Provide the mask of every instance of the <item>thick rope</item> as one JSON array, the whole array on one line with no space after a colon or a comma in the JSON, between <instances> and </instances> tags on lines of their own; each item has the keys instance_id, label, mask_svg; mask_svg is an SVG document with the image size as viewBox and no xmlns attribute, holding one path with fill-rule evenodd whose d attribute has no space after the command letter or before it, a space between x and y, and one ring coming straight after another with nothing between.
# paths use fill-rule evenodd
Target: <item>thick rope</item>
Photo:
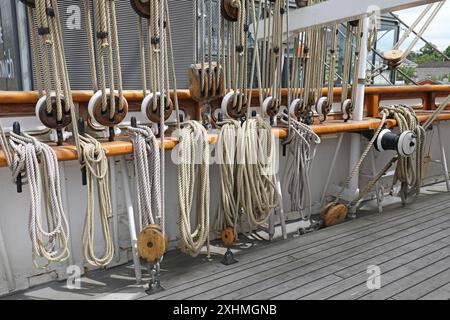
<instances>
[{"instance_id":1,"label":"thick rope","mask_svg":"<svg viewBox=\"0 0 450 320\"><path fill-rule=\"evenodd\" d=\"M238 141L238 161L237 186L238 202L239 206L243 208L246 215L249 226L253 229L265 223L279 203L279 197L277 187L276 164L277 152L275 136L269 124L260 117L249 119L243 124L243 138Z\"/></svg>"},{"instance_id":2,"label":"thick rope","mask_svg":"<svg viewBox=\"0 0 450 320\"><path fill-rule=\"evenodd\" d=\"M160 159L160 153L157 140L150 127L141 126L137 128L129 127L128 130L133 143L135 170L136 196L139 219L139 230L148 225L161 222L161 204L160 181L159 171Z\"/></svg>"},{"instance_id":3,"label":"thick rope","mask_svg":"<svg viewBox=\"0 0 450 320\"><path fill-rule=\"evenodd\" d=\"M81 137L81 143L82 153L86 169L87 177L87 193L88 197L87 201L86 216L83 234L83 251L84 257L89 264L94 266L103 267L107 265L112 261L114 254L114 248L110 226L110 222L112 214L109 185L109 173L108 162L105 151L99 141L87 135ZM103 239L105 244L104 252L102 256L98 257L95 252L95 236L94 232L95 228L95 189L96 187L99 200L100 213L99 211L101 223Z\"/></svg>"},{"instance_id":4,"label":"thick rope","mask_svg":"<svg viewBox=\"0 0 450 320\"><path fill-rule=\"evenodd\" d=\"M206 130L201 124L195 121L188 121L183 126L180 132L178 149L178 193L180 209L179 221L181 246L182 250L193 257L197 256L206 242L209 256L209 225L210 217L209 213L210 199L209 160L209 144ZM191 213L193 209L193 199L195 192L198 197L196 208L196 222L191 221ZM199 170L199 179L197 187L195 187L197 166Z\"/></svg>"},{"instance_id":5,"label":"thick rope","mask_svg":"<svg viewBox=\"0 0 450 320\"><path fill-rule=\"evenodd\" d=\"M45 268L50 262L61 262L66 260L70 256L69 245L69 229L67 220L62 203L60 180L58 163L56 155L53 149L49 146L26 134L19 135L10 132L10 144L13 151L13 157L11 166L14 182L19 174L23 174L23 181L28 183L30 190L31 199L29 221L29 233L32 243L33 263L36 268ZM44 200L44 204L46 215L45 217L47 228L43 226L44 219L42 216L42 197ZM37 258L44 258L47 262L43 267L38 264Z\"/></svg>"},{"instance_id":6,"label":"thick rope","mask_svg":"<svg viewBox=\"0 0 450 320\"><path fill-rule=\"evenodd\" d=\"M311 176L310 175L311 167L316 154L317 147L321 142L320 137L308 126L291 118L290 125L290 136L282 143L290 146L285 171L284 178L291 201L291 211L300 212L304 220L309 219L312 213ZM304 215L307 208L308 214Z\"/></svg>"},{"instance_id":7,"label":"thick rope","mask_svg":"<svg viewBox=\"0 0 450 320\"><path fill-rule=\"evenodd\" d=\"M220 232L228 228L234 228L235 234L237 234L237 228L239 217L239 210L236 190L237 184L236 178L238 166L238 148L239 143L243 138L241 125L238 121L232 120L227 120L222 126L221 130L218 137L216 153L220 172L220 196L216 224L216 230Z\"/></svg>"}]
</instances>

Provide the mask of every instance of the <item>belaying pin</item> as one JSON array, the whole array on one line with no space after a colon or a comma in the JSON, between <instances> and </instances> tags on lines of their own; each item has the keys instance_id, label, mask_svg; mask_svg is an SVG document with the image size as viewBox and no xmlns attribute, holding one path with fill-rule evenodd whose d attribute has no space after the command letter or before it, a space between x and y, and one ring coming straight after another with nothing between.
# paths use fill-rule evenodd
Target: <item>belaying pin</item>
<instances>
[{"instance_id":1,"label":"belaying pin","mask_svg":"<svg viewBox=\"0 0 450 320\"><path fill-rule=\"evenodd\" d=\"M85 125L84 120L81 116L78 120L78 130L80 135L83 136L85 133ZM83 165L81 169L82 177L82 185L85 186L87 185L87 176L86 167L84 166Z\"/></svg>"},{"instance_id":2,"label":"belaying pin","mask_svg":"<svg viewBox=\"0 0 450 320\"><path fill-rule=\"evenodd\" d=\"M23 174L19 173L16 179L16 184L18 194L23 192L22 183L22 175ZM13 132L17 135L21 135L21 130L19 122L14 122L13 125Z\"/></svg>"}]
</instances>

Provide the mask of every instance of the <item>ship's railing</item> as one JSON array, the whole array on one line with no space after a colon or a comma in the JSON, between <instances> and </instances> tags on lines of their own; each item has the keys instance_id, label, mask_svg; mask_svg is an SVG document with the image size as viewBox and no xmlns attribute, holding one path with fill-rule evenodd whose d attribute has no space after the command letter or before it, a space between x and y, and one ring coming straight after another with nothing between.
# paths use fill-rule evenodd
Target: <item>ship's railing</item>
<instances>
[{"instance_id":1,"label":"ship's railing","mask_svg":"<svg viewBox=\"0 0 450 320\"><path fill-rule=\"evenodd\" d=\"M334 134L345 132L358 132L376 129L380 123L378 117L378 107L385 104L402 103L414 106L418 113L421 122L425 122L440 101L450 94L450 86L442 85L424 86L378 87L367 87L365 93L365 119L361 121L351 121L344 123L339 112L330 114L329 121L311 126L318 135ZM0 91L0 117L17 117L34 115L35 104L39 98L37 92L12 92ZM180 109L184 111L187 119L201 119L201 105L190 98L189 92L185 90L178 90L178 96L180 103ZM103 143L108 156L132 154L132 143L126 140ZM54 147L60 161L68 161L77 159L76 149L74 145L67 144L63 146ZM74 91L74 102L80 106L80 115L87 118L87 105L92 94L88 91ZM138 112L143 96L142 92L134 91L127 91L125 95L130 105L130 111ZM168 150L175 148L177 141L172 138L167 138L164 147ZM281 139L287 137L287 130L280 128L274 128L276 136ZM438 117L438 121L450 120L450 112L445 112ZM339 101L341 92L340 88L336 88L334 94L335 103ZM3 154L0 150L0 167L6 167L6 162ZM217 134L210 134L210 143L214 144L217 140ZM395 120L388 120L387 127L396 127ZM283 94L286 100L287 90L283 90ZM256 103L257 96L256 91L253 97ZM328 94L325 88L323 94Z\"/></svg>"}]
</instances>

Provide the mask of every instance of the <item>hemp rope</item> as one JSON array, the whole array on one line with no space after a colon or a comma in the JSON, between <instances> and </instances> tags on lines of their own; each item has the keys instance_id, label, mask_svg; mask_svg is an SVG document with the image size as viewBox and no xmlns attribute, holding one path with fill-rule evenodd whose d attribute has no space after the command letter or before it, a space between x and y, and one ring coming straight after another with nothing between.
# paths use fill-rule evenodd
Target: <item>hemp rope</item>
<instances>
[{"instance_id":1,"label":"hemp rope","mask_svg":"<svg viewBox=\"0 0 450 320\"><path fill-rule=\"evenodd\" d=\"M321 142L320 137L308 126L294 119L290 119L290 136L282 143L285 145L290 145L287 161L284 174L284 180L287 186L291 201L291 210L298 212L302 215L302 219L306 220L310 218L312 214L311 178L310 176L311 166L315 158L317 147ZM308 215L303 214L308 207ZM289 121L283 120L289 126Z\"/></svg>"},{"instance_id":2,"label":"hemp rope","mask_svg":"<svg viewBox=\"0 0 450 320\"><path fill-rule=\"evenodd\" d=\"M198 255L205 242L207 243L208 257L210 253L209 239L210 203L209 159L209 144L206 130L198 121L187 121L179 132L179 143L176 148L178 156L178 186L179 208L180 210L179 219L181 250L194 257ZM191 214L193 207L193 200L194 194L197 194L198 199L196 207L196 222L191 221ZM196 170L198 166L199 172L199 180L196 188Z\"/></svg>"},{"instance_id":3,"label":"hemp rope","mask_svg":"<svg viewBox=\"0 0 450 320\"><path fill-rule=\"evenodd\" d=\"M140 126L137 128L129 127L128 131L133 143L136 186L136 195L139 219L139 230L148 225L157 223L161 223L162 216L161 213L161 196L160 177L159 173L160 167L160 153L158 143L153 132L149 127Z\"/></svg>"},{"instance_id":4,"label":"hemp rope","mask_svg":"<svg viewBox=\"0 0 450 320\"><path fill-rule=\"evenodd\" d=\"M49 146L26 134L18 135L12 132L10 134L10 145L13 152L13 156L11 164L11 168L13 175L13 180L16 181L18 175L23 174L23 182L29 184L31 197L29 217L29 233L32 244L32 249L33 263L35 267L41 269L45 268L52 262L62 262L68 259L70 255L69 244L69 228L67 219L62 202L60 180L58 163L55 151ZM38 265L37 257L43 258L48 262L43 266ZM44 200L45 218L42 215L42 197ZM43 225L44 219L46 221L47 229Z\"/></svg>"},{"instance_id":5,"label":"hemp rope","mask_svg":"<svg viewBox=\"0 0 450 320\"><path fill-rule=\"evenodd\" d=\"M265 223L269 219L272 212L279 205L279 198L276 173L277 167L277 151L276 147L275 136L269 124L259 116L244 122L242 129L243 138L238 141L238 156L237 186L238 202L239 206L243 208L250 228L253 229Z\"/></svg>"},{"instance_id":6,"label":"hemp rope","mask_svg":"<svg viewBox=\"0 0 450 320\"><path fill-rule=\"evenodd\" d=\"M109 264L112 260L114 256L114 246L110 226L110 221L112 218L112 214L109 185L109 172L108 161L105 151L100 142L88 135L80 136L81 148L87 175L87 203L85 223L83 231L83 251L84 257L89 264L98 267L103 267ZM99 213L101 222L103 241L104 239L104 251L102 256L98 257L95 252L95 239L94 235L95 223L95 188L97 189L100 211Z\"/></svg>"}]
</instances>

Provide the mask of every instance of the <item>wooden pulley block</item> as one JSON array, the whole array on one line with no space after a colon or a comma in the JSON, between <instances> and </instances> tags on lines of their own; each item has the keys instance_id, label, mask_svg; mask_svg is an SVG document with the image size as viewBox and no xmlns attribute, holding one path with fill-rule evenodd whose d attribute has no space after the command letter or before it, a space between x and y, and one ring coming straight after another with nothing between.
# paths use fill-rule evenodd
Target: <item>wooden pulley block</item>
<instances>
[{"instance_id":1,"label":"wooden pulley block","mask_svg":"<svg viewBox=\"0 0 450 320\"><path fill-rule=\"evenodd\" d=\"M401 50L395 49L397 50L391 50L383 53L383 57L387 64L390 70L394 70L399 68L403 62L404 60L404 52Z\"/></svg>"},{"instance_id":2,"label":"wooden pulley block","mask_svg":"<svg viewBox=\"0 0 450 320\"><path fill-rule=\"evenodd\" d=\"M316 107L316 111L319 116L319 118L320 122L324 122L326 119L328 114L329 114L331 107L328 101L327 97L321 97L317 102Z\"/></svg>"},{"instance_id":3,"label":"wooden pulley block","mask_svg":"<svg viewBox=\"0 0 450 320\"><path fill-rule=\"evenodd\" d=\"M150 17L150 0L130 0L131 5L138 15L144 18L149 19Z\"/></svg>"},{"instance_id":4,"label":"wooden pulley block","mask_svg":"<svg viewBox=\"0 0 450 320\"><path fill-rule=\"evenodd\" d=\"M161 119L161 95L158 91L156 94L156 110L154 107L154 97L153 92L146 96L141 105L141 113L148 118L151 122L156 123L160 123ZM172 114L174 108L173 103L170 97L164 96L164 120L168 120Z\"/></svg>"},{"instance_id":5,"label":"wooden pulley block","mask_svg":"<svg viewBox=\"0 0 450 320\"><path fill-rule=\"evenodd\" d=\"M159 225L148 225L141 231L139 235L137 240L138 250L140 257L146 260L151 263L156 263L160 261L164 254L166 250L168 243L168 239L163 233Z\"/></svg>"},{"instance_id":6,"label":"wooden pulley block","mask_svg":"<svg viewBox=\"0 0 450 320\"><path fill-rule=\"evenodd\" d=\"M62 118L59 122L57 119L57 106L56 102L57 102L56 94L52 93L51 98L52 111L49 114L47 111L46 96L41 97L38 101L36 105L35 112L37 117L41 122L45 126L51 129L60 130L70 125L72 123L70 109L66 111L66 102L63 96L60 97L62 110Z\"/></svg>"},{"instance_id":7,"label":"wooden pulley block","mask_svg":"<svg viewBox=\"0 0 450 320\"><path fill-rule=\"evenodd\" d=\"M239 12L238 8L232 5L233 1L234 0L221 0L221 10L223 18L229 21L236 22L238 19Z\"/></svg>"},{"instance_id":8,"label":"wooden pulley block","mask_svg":"<svg viewBox=\"0 0 450 320\"><path fill-rule=\"evenodd\" d=\"M19 0L27 6L34 8L35 8L35 0Z\"/></svg>"},{"instance_id":9,"label":"wooden pulley block","mask_svg":"<svg viewBox=\"0 0 450 320\"><path fill-rule=\"evenodd\" d=\"M347 216L348 212L348 208L346 205L342 204L329 203L328 205L323 208L320 214L321 217L324 222L324 225L327 227L336 225L341 223L344 222Z\"/></svg>"},{"instance_id":10,"label":"wooden pulley block","mask_svg":"<svg viewBox=\"0 0 450 320\"><path fill-rule=\"evenodd\" d=\"M345 121L351 120L350 119L354 109L354 107L353 103L351 99L348 99L344 101L342 105L342 110L344 122Z\"/></svg>"},{"instance_id":11,"label":"wooden pulley block","mask_svg":"<svg viewBox=\"0 0 450 320\"><path fill-rule=\"evenodd\" d=\"M302 106L302 100L299 98L295 99L291 102L291 104L289 110L290 115L298 119L302 117L302 110L301 112Z\"/></svg>"},{"instance_id":12,"label":"wooden pulley block","mask_svg":"<svg viewBox=\"0 0 450 320\"><path fill-rule=\"evenodd\" d=\"M275 99L273 97L269 96L264 101L262 106L263 114L267 115L269 117L275 117L279 114L281 106L279 102Z\"/></svg>"},{"instance_id":13,"label":"wooden pulley block","mask_svg":"<svg viewBox=\"0 0 450 320\"><path fill-rule=\"evenodd\" d=\"M295 0L296 2L297 7L300 8L306 7L308 4L308 0Z\"/></svg>"},{"instance_id":14,"label":"wooden pulley block","mask_svg":"<svg viewBox=\"0 0 450 320\"><path fill-rule=\"evenodd\" d=\"M245 94L239 92L231 91L226 94L221 104L221 111L230 118L238 120L247 117L248 108ZM241 98L242 100L242 105L239 111L238 103ZM236 103L233 102L236 101Z\"/></svg>"},{"instance_id":15,"label":"wooden pulley block","mask_svg":"<svg viewBox=\"0 0 450 320\"><path fill-rule=\"evenodd\" d=\"M201 64L192 64L189 69L188 73L189 79L189 89L192 100L193 99L196 101L209 101L217 99L223 96L225 93L224 73L221 66L217 62L213 62L210 67L209 63L204 63L204 82L202 85L202 68Z\"/></svg>"},{"instance_id":16,"label":"wooden pulley block","mask_svg":"<svg viewBox=\"0 0 450 320\"><path fill-rule=\"evenodd\" d=\"M225 246L229 246L233 245L236 241L237 240L237 236L235 230L232 228L227 228L223 230L221 236L222 241Z\"/></svg>"},{"instance_id":17,"label":"wooden pulley block","mask_svg":"<svg viewBox=\"0 0 450 320\"><path fill-rule=\"evenodd\" d=\"M108 97L107 102L107 106L105 111L102 110L102 92L100 91L96 92L89 102L88 107L88 112L91 118L96 122L101 125L107 127L113 127L120 124L125 118L128 112L128 103L124 97L123 110L119 110L120 99L119 95L116 90L114 94L115 98L115 111L114 116L111 120L110 114L110 110L111 106L110 101L110 89L106 89L106 93Z\"/></svg>"}]
</instances>

